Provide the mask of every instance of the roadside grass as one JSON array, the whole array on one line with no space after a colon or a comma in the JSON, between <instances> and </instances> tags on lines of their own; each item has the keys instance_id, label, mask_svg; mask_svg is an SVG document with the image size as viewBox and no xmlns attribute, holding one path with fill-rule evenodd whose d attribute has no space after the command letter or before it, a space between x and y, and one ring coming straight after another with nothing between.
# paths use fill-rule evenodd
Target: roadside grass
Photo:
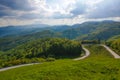
<instances>
[{"instance_id":1,"label":"roadside grass","mask_svg":"<svg viewBox=\"0 0 120 80\"><path fill-rule=\"evenodd\" d=\"M85 59L78 61L74 61L70 59L67 59L57 60L53 62L46 62L42 64L27 66L22 67L5 71L4 72L0 72L0 80L120 80L120 60L118 59L114 59L110 53L104 48L102 46L94 45L89 45L85 47L90 50L91 53L89 57Z\"/></svg>"},{"instance_id":2,"label":"roadside grass","mask_svg":"<svg viewBox=\"0 0 120 80\"><path fill-rule=\"evenodd\" d=\"M103 46L97 45L87 45L86 47L90 52L91 53L90 56L86 59L91 58L102 59L106 58L104 59L109 58L113 58L113 57Z\"/></svg>"}]
</instances>

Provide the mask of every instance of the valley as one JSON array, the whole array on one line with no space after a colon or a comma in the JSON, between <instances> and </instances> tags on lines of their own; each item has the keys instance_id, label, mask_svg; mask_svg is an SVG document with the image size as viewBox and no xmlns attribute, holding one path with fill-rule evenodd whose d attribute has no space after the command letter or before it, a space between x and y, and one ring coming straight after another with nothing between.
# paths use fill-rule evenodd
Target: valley
<instances>
[{"instance_id":1,"label":"valley","mask_svg":"<svg viewBox=\"0 0 120 80\"><path fill-rule=\"evenodd\" d=\"M120 80L120 0L0 0L0 80Z\"/></svg>"},{"instance_id":2,"label":"valley","mask_svg":"<svg viewBox=\"0 0 120 80\"><path fill-rule=\"evenodd\" d=\"M7 31L10 32L4 35L0 34L0 69L0 80L39 80L37 79L44 80L95 80L119 80L120 78L119 76L120 72L120 59L118 59L120 54L120 23L118 22L106 22L102 21L104 22L88 22L81 24L77 24L72 26L68 26L64 25L65 26L43 27L45 28L40 27L28 28L23 30L19 32L19 26L17 30L17 27L13 29L9 27ZM6 32L3 30L7 30L2 28L3 32ZM58 75L60 78L58 79ZM4 76L6 77L1 77Z\"/></svg>"}]
</instances>

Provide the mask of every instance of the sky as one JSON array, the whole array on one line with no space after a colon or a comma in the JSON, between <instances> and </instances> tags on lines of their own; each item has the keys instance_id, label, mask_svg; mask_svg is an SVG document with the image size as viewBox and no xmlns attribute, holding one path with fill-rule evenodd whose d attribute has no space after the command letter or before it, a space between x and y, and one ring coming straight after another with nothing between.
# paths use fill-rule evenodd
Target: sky
<instances>
[{"instance_id":1,"label":"sky","mask_svg":"<svg viewBox=\"0 0 120 80\"><path fill-rule=\"evenodd\" d=\"M71 25L79 23L82 23L88 21L96 21L109 20L120 21L120 0L0 0L0 27L3 26L7 26L14 25L12 26L23 25L39 24L56 25Z\"/></svg>"}]
</instances>

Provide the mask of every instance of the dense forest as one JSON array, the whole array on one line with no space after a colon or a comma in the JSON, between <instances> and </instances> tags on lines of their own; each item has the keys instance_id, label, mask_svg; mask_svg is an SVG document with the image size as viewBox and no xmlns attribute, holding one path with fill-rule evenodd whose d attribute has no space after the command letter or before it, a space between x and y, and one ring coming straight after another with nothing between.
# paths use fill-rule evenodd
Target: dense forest
<instances>
[{"instance_id":1,"label":"dense forest","mask_svg":"<svg viewBox=\"0 0 120 80\"><path fill-rule=\"evenodd\" d=\"M54 38L49 38L45 39L40 39L28 42L22 45L18 46L17 47L12 49L5 52L1 52L0 55L0 63L1 67L4 67L14 65L28 63L35 62L39 62L45 60L54 59L69 58L74 58L80 56L82 52L82 48L80 43L79 42L66 39Z\"/></svg>"},{"instance_id":2,"label":"dense forest","mask_svg":"<svg viewBox=\"0 0 120 80\"><path fill-rule=\"evenodd\" d=\"M43 30L43 31L32 34L21 36L12 36L1 38L0 39L0 51L6 51L16 47L17 46L25 43L31 41L42 38L52 38L59 37L60 38L61 37L59 33L55 32L57 33L47 30Z\"/></svg>"}]
</instances>

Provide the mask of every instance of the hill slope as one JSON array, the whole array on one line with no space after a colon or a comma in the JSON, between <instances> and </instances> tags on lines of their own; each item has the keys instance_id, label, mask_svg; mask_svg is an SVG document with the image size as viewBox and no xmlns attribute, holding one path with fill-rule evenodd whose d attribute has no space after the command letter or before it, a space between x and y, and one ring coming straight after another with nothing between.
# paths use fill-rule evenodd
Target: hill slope
<instances>
[{"instance_id":1,"label":"hill slope","mask_svg":"<svg viewBox=\"0 0 120 80\"><path fill-rule=\"evenodd\" d=\"M39 62L39 58L42 59L53 58L57 59L66 58L71 58L78 57L80 56L82 52L82 48L80 43L79 42L66 39L54 38L49 38L47 39L40 39L32 41L29 42L22 45L18 46L17 47L7 51L0 54L0 67L5 67L13 65L28 63L33 62Z\"/></svg>"},{"instance_id":2,"label":"hill slope","mask_svg":"<svg viewBox=\"0 0 120 80\"><path fill-rule=\"evenodd\" d=\"M15 69L9 70L4 72L0 72L0 80L40 80L38 79L45 80L119 80L120 78L120 60L116 60L112 58L110 54L104 48L100 46L93 45L91 46L87 46L87 47L91 52L91 56L88 58L84 60L77 61L69 60L60 60L53 62L49 62L38 65L28 66ZM101 52L98 51L102 50L101 51ZM10 74L11 73L13 74Z\"/></svg>"},{"instance_id":3,"label":"hill slope","mask_svg":"<svg viewBox=\"0 0 120 80\"><path fill-rule=\"evenodd\" d=\"M55 26L47 28L48 27L43 28L39 28L39 30L37 26L37 28L32 28L34 29L30 28L30 31L31 29L30 33L25 29L26 32L21 34L19 34L19 31L18 33L19 35L15 36L16 34L10 36L10 35L3 38L1 36L0 40L0 49L1 51L5 51L13 48L21 44L25 43L29 41L35 40L41 38L46 38L55 37L64 38L80 40L95 40L97 39L106 40L112 37L120 34L120 22L85 22L87 23L72 25L74 26L69 26L63 25L59 26ZM18 30L14 30L14 28L12 31L16 33L19 29ZM4 33L8 34L10 34L5 32L7 31L3 31ZM20 29L21 30L22 29L24 30L22 26ZM11 29L11 28L9 29L7 30L11 30ZM37 29L37 33L36 31ZM1 32L0 34L1 35Z\"/></svg>"},{"instance_id":4,"label":"hill slope","mask_svg":"<svg viewBox=\"0 0 120 80\"><path fill-rule=\"evenodd\" d=\"M108 40L106 44L111 47L114 51L120 55L120 40L119 36L115 36L117 37L112 38L109 40Z\"/></svg>"},{"instance_id":5,"label":"hill slope","mask_svg":"<svg viewBox=\"0 0 120 80\"><path fill-rule=\"evenodd\" d=\"M120 33L120 23L118 22L107 23L105 22L95 22L97 23L91 22L92 23L87 23L81 24L81 26L80 27L73 30L74 32L76 29L76 33L77 33L80 35L75 37L76 38L79 40L82 40L80 39L85 40L92 40L97 39L106 40L116 35L119 35ZM71 32L73 31L68 31Z\"/></svg>"}]
</instances>

